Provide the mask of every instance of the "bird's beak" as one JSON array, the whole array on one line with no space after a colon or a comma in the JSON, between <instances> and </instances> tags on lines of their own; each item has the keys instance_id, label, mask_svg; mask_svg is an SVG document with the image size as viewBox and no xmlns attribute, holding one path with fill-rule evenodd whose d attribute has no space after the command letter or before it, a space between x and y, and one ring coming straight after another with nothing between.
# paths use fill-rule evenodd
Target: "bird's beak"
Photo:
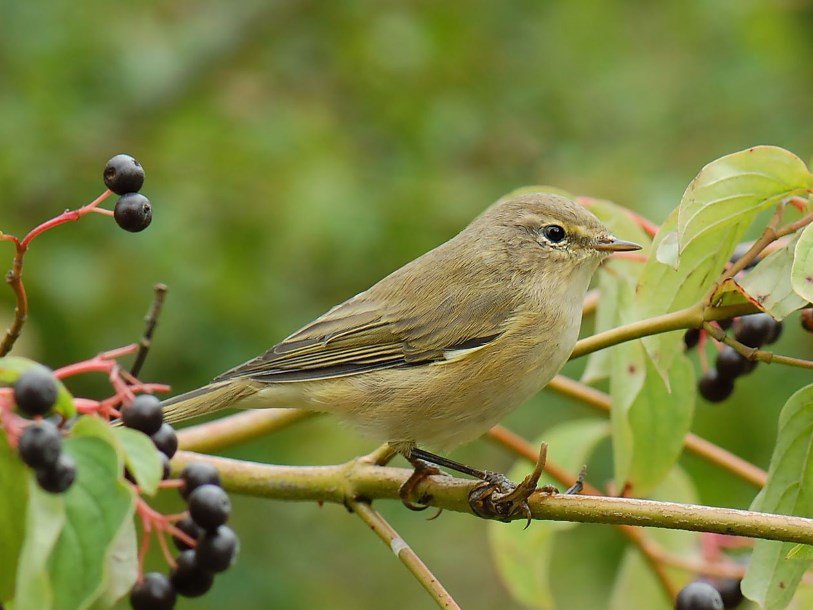
<instances>
[{"instance_id":1,"label":"bird's beak","mask_svg":"<svg viewBox=\"0 0 813 610\"><path fill-rule=\"evenodd\" d=\"M619 252L634 251L642 249L642 246L634 242L621 240L611 236L596 241L594 248L599 251L608 252Z\"/></svg>"}]
</instances>

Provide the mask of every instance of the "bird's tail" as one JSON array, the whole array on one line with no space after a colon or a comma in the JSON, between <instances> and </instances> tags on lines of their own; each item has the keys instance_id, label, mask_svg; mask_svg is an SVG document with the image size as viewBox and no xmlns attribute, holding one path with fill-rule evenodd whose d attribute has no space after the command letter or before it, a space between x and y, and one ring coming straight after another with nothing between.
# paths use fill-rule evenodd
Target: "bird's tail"
<instances>
[{"instance_id":1,"label":"bird's tail","mask_svg":"<svg viewBox=\"0 0 813 610\"><path fill-rule=\"evenodd\" d=\"M229 380L208 385L171 398L162 402L164 421L171 424L236 406L238 402L256 393L256 389L251 383L238 380Z\"/></svg>"}]
</instances>

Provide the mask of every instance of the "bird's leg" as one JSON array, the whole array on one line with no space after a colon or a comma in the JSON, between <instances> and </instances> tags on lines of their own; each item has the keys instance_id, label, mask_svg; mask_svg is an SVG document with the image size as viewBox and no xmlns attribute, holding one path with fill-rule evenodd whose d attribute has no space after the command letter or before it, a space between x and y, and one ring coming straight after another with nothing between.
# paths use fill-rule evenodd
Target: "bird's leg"
<instances>
[{"instance_id":1,"label":"bird's leg","mask_svg":"<svg viewBox=\"0 0 813 610\"><path fill-rule=\"evenodd\" d=\"M429 494L423 494L418 498L413 501L415 493L417 487L426 477L438 474L442 474L440 470L421 459L410 454L406 458L414 468L413 472L407 480L402 485L399 490L399 496L403 504L409 509L415 511L421 511L426 509L431 498ZM412 450L412 454L416 450Z\"/></svg>"},{"instance_id":2,"label":"bird's leg","mask_svg":"<svg viewBox=\"0 0 813 610\"><path fill-rule=\"evenodd\" d=\"M475 514L484 518L495 518L506 522L511 520L515 515L520 514L525 516L529 526L532 516L531 511L527 501L531 494L537 490L537 484L543 472L547 454L547 444L543 443L540 448L540 452L533 471L518 484L515 485L502 476L502 480L493 481L485 480L474 488L469 495L469 503ZM543 486L539 491L552 495L558 493L558 489L552 486Z\"/></svg>"}]
</instances>

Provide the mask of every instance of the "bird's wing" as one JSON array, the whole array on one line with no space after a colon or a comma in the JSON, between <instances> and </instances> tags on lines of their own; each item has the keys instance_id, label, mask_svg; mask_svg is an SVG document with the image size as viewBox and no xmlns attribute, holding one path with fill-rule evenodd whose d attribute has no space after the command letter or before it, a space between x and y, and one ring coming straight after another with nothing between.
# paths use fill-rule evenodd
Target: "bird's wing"
<instances>
[{"instance_id":1,"label":"bird's wing","mask_svg":"<svg viewBox=\"0 0 813 610\"><path fill-rule=\"evenodd\" d=\"M472 290L472 276L461 274L459 283L446 281L443 285L432 284L431 276L425 282L416 280L414 271L399 279L397 272L367 291L339 305L279 343L262 355L219 376L215 381L243 378L264 382L291 382L353 375L374 370L458 359L467 353L496 339L504 330L513 312L511 304L505 302L504 291L495 286L490 290Z\"/></svg>"}]
</instances>

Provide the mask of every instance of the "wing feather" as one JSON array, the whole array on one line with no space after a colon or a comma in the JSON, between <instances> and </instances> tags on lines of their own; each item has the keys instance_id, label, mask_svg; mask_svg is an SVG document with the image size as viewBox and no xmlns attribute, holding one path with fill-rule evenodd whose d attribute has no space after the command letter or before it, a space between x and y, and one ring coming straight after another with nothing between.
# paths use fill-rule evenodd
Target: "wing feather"
<instances>
[{"instance_id":1,"label":"wing feather","mask_svg":"<svg viewBox=\"0 0 813 610\"><path fill-rule=\"evenodd\" d=\"M475 261L448 246L453 242L449 242L401 268L366 291L340 304L256 358L222 374L215 381L244 378L265 382L299 381L353 375L375 370L448 361L447 355L454 353L456 360L494 340L503 332L518 305L507 297L517 291L503 290L482 260Z\"/></svg>"}]
</instances>

